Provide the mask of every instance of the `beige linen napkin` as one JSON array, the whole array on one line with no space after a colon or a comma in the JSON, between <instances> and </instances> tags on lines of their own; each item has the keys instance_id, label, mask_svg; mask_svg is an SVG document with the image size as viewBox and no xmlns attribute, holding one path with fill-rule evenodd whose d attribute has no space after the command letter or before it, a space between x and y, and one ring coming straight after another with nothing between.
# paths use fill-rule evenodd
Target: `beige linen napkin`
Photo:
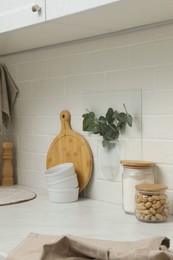
<instances>
[{"instance_id":1,"label":"beige linen napkin","mask_svg":"<svg viewBox=\"0 0 173 260\"><path fill-rule=\"evenodd\" d=\"M173 254L168 250L169 246L169 239L162 237L155 237L136 241L126 242L109 241L103 240L83 238L79 237L71 236L54 236L34 234L32 233L20 244L13 250L9 254L7 258L9 260L52 260L61 260L65 259L74 260L80 259L81 260L87 259L108 260L169 260L173 260Z\"/></svg>"},{"instance_id":2,"label":"beige linen napkin","mask_svg":"<svg viewBox=\"0 0 173 260\"><path fill-rule=\"evenodd\" d=\"M0 64L0 133L1 135L5 126L7 128L9 124L10 118L15 101L18 93L18 89L14 82L5 65Z\"/></svg>"}]
</instances>

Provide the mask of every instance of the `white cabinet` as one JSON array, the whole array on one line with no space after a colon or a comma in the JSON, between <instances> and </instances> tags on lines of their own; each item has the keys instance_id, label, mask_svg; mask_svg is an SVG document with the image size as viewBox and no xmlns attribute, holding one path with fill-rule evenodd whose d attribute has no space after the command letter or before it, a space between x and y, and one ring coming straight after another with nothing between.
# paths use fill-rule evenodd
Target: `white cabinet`
<instances>
[{"instance_id":1,"label":"white cabinet","mask_svg":"<svg viewBox=\"0 0 173 260\"><path fill-rule=\"evenodd\" d=\"M136 28L145 25L167 22L173 18L173 0L90 0L0 0L0 55L41 47L77 40L120 31L132 28ZM41 12L32 12L32 6L37 5L41 7Z\"/></svg>"},{"instance_id":2,"label":"white cabinet","mask_svg":"<svg viewBox=\"0 0 173 260\"><path fill-rule=\"evenodd\" d=\"M72 14L79 13L79 12L84 11L97 7L114 2L115 2L120 0L46 0L46 19L49 20L58 18Z\"/></svg>"},{"instance_id":3,"label":"white cabinet","mask_svg":"<svg viewBox=\"0 0 173 260\"><path fill-rule=\"evenodd\" d=\"M44 0L0 0L0 33L9 31L13 30L27 26L45 21L45 5ZM37 8L34 9L35 6L40 7L40 11L37 11Z\"/></svg>"}]
</instances>

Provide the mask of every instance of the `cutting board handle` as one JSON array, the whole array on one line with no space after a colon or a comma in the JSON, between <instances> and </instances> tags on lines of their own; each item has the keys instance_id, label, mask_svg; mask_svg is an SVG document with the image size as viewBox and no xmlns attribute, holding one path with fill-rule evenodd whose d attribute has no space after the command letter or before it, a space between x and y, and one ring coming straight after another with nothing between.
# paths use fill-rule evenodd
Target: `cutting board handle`
<instances>
[{"instance_id":1,"label":"cutting board handle","mask_svg":"<svg viewBox=\"0 0 173 260\"><path fill-rule=\"evenodd\" d=\"M61 127L61 132L66 132L70 130L71 130L70 120L71 118L69 111L65 110L60 113Z\"/></svg>"}]
</instances>

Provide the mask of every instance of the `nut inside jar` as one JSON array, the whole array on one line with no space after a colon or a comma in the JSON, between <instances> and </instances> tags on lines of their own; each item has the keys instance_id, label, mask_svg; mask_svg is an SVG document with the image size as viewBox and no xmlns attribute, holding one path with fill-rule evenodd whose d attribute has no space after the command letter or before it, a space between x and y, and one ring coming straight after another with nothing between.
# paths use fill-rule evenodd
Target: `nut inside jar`
<instances>
[{"instance_id":1,"label":"nut inside jar","mask_svg":"<svg viewBox=\"0 0 173 260\"><path fill-rule=\"evenodd\" d=\"M135 212L137 219L138 219L145 222L162 222L167 220L169 214L168 203L168 198L165 192L167 188L168 187L162 184L142 184L140 185L136 185L136 192L135 201L136 207Z\"/></svg>"}]
</instances>

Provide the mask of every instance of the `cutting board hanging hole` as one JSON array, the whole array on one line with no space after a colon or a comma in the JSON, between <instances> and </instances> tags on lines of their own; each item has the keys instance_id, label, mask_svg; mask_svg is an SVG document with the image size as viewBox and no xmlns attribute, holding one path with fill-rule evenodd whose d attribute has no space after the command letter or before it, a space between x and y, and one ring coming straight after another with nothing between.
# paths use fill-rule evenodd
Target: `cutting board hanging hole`
<instances>
[{"instance_id":1,"label":"cutting board hanging hole","mask_svg":"<svg viewBox=\"0 0 173 260\"><path fill-rule=\"evenodd\" d=\"M65 111L62 111L60 115L61 123L61 132L67 130L71 129L70 122L70 114L67 110L63 110Z\"/></svg>"}]
</instances>

